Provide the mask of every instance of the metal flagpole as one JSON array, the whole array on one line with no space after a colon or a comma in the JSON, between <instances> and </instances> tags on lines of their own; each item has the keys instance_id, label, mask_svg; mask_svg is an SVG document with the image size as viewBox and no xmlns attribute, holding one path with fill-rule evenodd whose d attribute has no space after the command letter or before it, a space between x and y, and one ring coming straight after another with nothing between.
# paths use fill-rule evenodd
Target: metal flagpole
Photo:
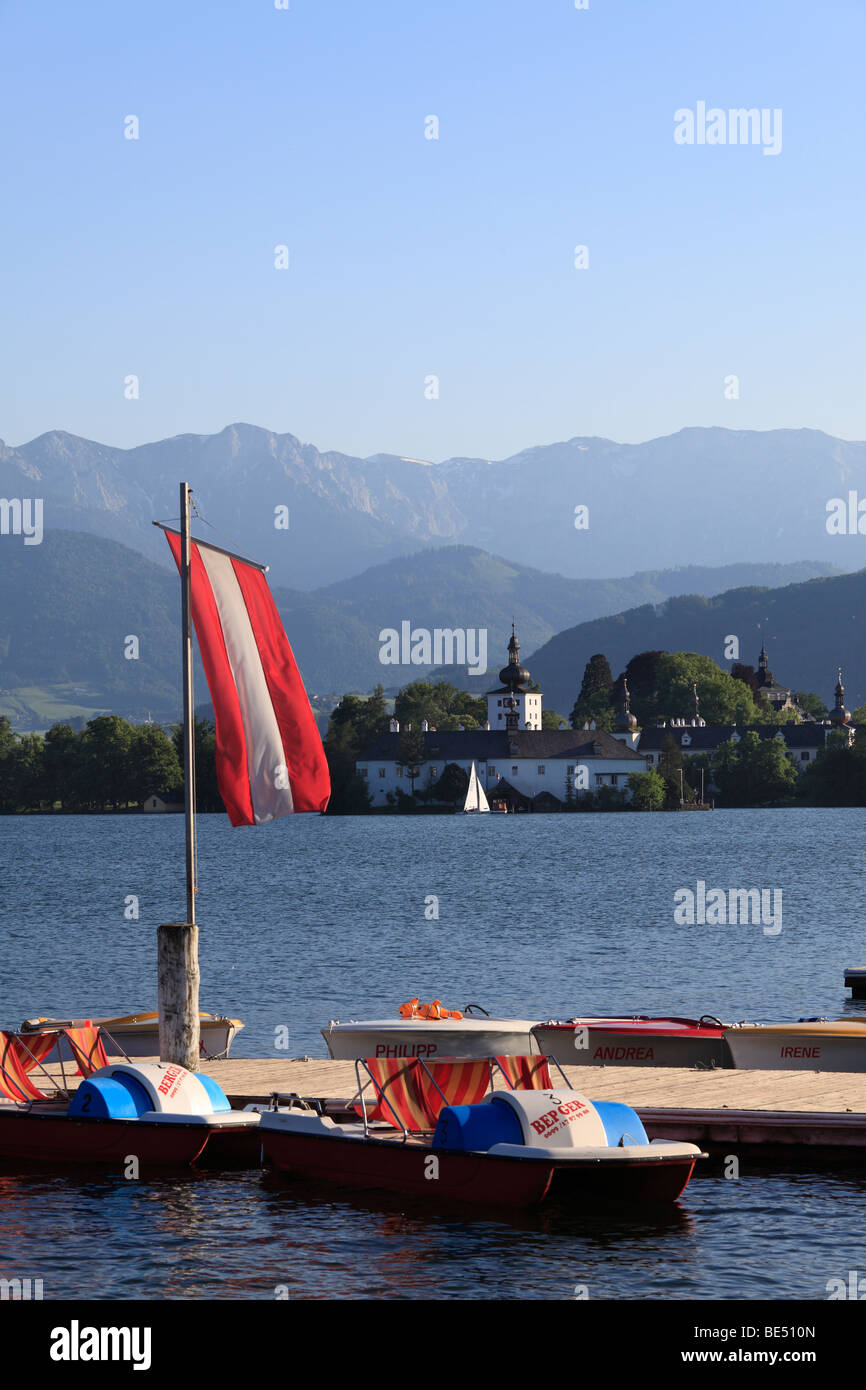
<instances>
[{"instance_id":1,"label":"metal flagpole","mask_svg":"<svg viewBox=\"0 0 866 1390\"><path fill-rule=\"evenodd\" d=\"M195 826L195 764L191 610L191 562L189 486L185 483L180 483L181 522L181 550L183 696L184 742L185 830L187 924L195 925L196 863Z\"/></svg>"},{"instance_id":2,"label":"metal flagpole","mask_svg":"<svg viewBox=\"0 0 866 1390\"><path fill-rule=\"evenodd\" d=\"M198 929L195 918L196 864L194 709L193 697L191 591L190 490L187 483L180 483L183 700L183 728L185 812L186 922L162 924L158 929L158 994L160 1057L161 1061L178 1063L193 1072L198 1069L200 1047Z\"/></svg>"}]
</instances>

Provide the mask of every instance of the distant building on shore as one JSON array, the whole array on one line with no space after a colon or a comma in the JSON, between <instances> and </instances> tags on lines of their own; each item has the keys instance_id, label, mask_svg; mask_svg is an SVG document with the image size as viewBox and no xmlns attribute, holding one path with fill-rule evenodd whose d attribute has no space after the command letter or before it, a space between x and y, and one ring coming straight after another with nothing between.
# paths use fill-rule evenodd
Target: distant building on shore
<instances>
[{"instance_id":1,"label":"distant building on shore","mask_svg":"<svg viewBox=\"0 0 866 1390\"><path fill-rule=\"evenodd\" d=\"M388 806L399 792L433 791L446 765L455 763L468 774L474 761L487 797L506 803L510 810L540 811L561 809L567 800L609 787L627 790L629 773L647 771L646 759L611 735L597 730L542 729L542 692L530 688L530 672L520 663L518 639L513 629L508 646L508 664L499 672L499 685L487 693L488 719L484 729L440 732L421 722L425 759L413 767L400 761L401 732L399 722L392 718L390 731L382 735L357 761L356 770L366 783L374 809Z\"/></svg>"},{"instance_id":2,"label":"distant building on shore","mask_svg":"<svg viewBox=\"0 0 866 1390\"><path fill-rule=\"evenodd\" d=\"M488 798L506 803L510 810L549 811L561 809L566 803L611 787L629 795L628 775L657 768L670 738L684 758L702 754L710 756L726 741L738 742L750 731L782 743L798 771L810 765L840 729L852 744L855 730L846 707L840 667L835 693L835 707L827 719L818 721L800 711L790 691L773 680L763 643L758 668L758 697L778 711L797 710L804 722L754 725L708 725L700 715L698 691L695 686L693 717L660 719L657 724L638 729L626 680L611 734L597 730L592 722L582 730L543 728L543 692L532 688L530 673L520 661L520 645L513 628L508 647L508 663L499 673L499 685L486 693L488 718L484 729L440 731L421 721L424 757L414 766L401 761L401 729L398 720L356 761L356 771L365 782L374 809L394 804L399 791L410 795L422 790L434 802L436 785L447 765L455 764L469 774L473 761Z\"/></svg>"}]
</instances>

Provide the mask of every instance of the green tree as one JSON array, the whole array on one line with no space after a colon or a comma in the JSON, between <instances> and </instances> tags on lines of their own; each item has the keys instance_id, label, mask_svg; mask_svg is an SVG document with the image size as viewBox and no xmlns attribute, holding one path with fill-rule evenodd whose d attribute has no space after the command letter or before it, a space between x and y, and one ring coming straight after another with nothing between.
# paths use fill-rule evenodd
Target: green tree
<instances>
[{"instance_id":1,"label":"green tree","mask_svg":"<svg viewBox=\"0 0 866 1390\"><path fill-rule=\"evenodd\" d=\"M726 806L748 806L774 804L789 799L794 791L797 780L797 773L782 741L775 738L763 738L755 731L748 731L738 742L730 741L721 745L713 759L713 779Z\"/></svg>"},{"instance_id":2,"label":"green tree","mask_svg":"<svg viewBox=\"0 0 866 1390\"><path fill-rule=\"evenodd\" d=\"M679 652L666 654L659 658L657 669L657 713L669 717L689 717L694 707L694 684L698 687L701 715L707 723L716 725L753 723L756 719L755 705L747 686L724 671L710 658L696 653ZM643 722L643 711L638 716L639 722Z\"/></svg>"},{"instance_id":3,"label":"green tree","mask_svg":"<svg viewBox=\"0 0 866 1390\"><path fill-rule=\"evenodd\" d=\"M327 814L362 814L370 809L371 797L367 783L356 771L356 763L368 749L387 730L388 721L383 688L379 684L369 698L346 694L332 713L324 743L331 781L331 794Z\"/></svg>"},{"instance_id":4,"label":"green tree","mask_svg":"<svg viewBox=\"0 0 866 1390\"><path fill-rule=\"evenodd\" d=\"M799 780L797 789L798 799L809 805L824 806L866 806L866 747L859 736L852 747L848 747L847 743L831 742L805 770Z\"/></svg>"},{"instance_id":5,"label":"green tree","mask_svg":"<svg viewBox=\"0 0 866 1390\"><path fill-rule=\"evenodd\" d=\"M811 692L801 691L792 692L792 698L795 702L806 714L810 714L815 720L822 720L827 718L829 712L826 705L819 695Z\"/></svg>"},{"instance_id":6,"label":"green tree","mask_svg":"<svg viewBox=\"0 0 866 1390\"><path fill-rule=\"evenodd\" d=\"M452 805L461 805L465 800L469 782L469 776L465 770L455 763L447 763L444 768L436 784L436 798Z\"/></svg>"},{"instance_id":7,"label":"green tree","mask_svg":"<svg viewBox=\"0 0 866 1390\"><path fill-rule=\"evenodd\" d=\"M566 722L560 714L552 710L543 710L542 717L542 730L559 730L560 724Z\"/></svg>"},{"instance_id":8,"label":"green tree","mask_svg":"<svg viewBox=\"0 0 866 1390\"><path fill-rule=\"evenodd\" d=\"M433 682L419 681L408 685L399 692L395 701L395 715L402 727L408 723L418 727L425 718L431 726L439 731L454 731L462 724L468 731L484 726L487 718L486 699L474 697L446 681Z\"/></svg>"},{"instance_id":9,"label":"green tree","mask_svg":"<svg viewBox=\"0 0 866 1390\"><path fill-rule=\"evenodd\" d=\"M735 679L740 681L747 686L755 703L758 699L759 677L754 667L736 661L732 666L730 674Z\"/></svg>"},{"instance_id":10,"label":"green tree","mask_svg":"<svg viewBox=\"0 0 866 1390\"><path fill-rule=\"evenodd\" d=\"M608 731L612 726L614 713L611 701L613 692L613 680L608 660L601 652L590 657L585 667L579 694L571 713L570 721L572 729L582 729L585 723L595 721L596 727Z\"/></svg>"},{"instance_id":11,"label":"green tree","mask_svg":"<svg viewBox=\"0 0 866 1390\"><path fill-rule=\"evenodd\" d=\"M216 768L216 745L215 726L213 722L195 714L193 725L193 739L195 766L196 810L203 813L224 811L224 804L219 792ZM183 786L183 723L173 726L172 741L181 772L181 786Z\"/></svg>"},{"instance_id":12,"label":"green tree","mask_svg":"<svg viewBox=\"0 0 866 1390\"><path fill-rule=\"evenodd\" d=\"M659 663L668 653L658 650L649 650L637 654L631 658L619 680L620 688L623 677L627 680L630 693L630 706L640 725L645 726L655 722L659 716L658 695L659 673Z\"/></svg>"},{"instance_id":13,"label":"green tree","mask_svg":"<svg viewBox=\"0 0 866 1390\"><path fill-rule=\"evenodd\" d=\"M93 809L119 808L129 801L128 789L132 770L131 757L133 740L132 729L128 722L117 715L103 715L89 720L79 740L78 793L81 804Z\"/></svg>"},{"instance_id":14,"label":"green tree","mask_svg":"<svg viewBox=\"0 0 866 1390\"><path fill-rule=\"evenodd\" d=\"M59 723L48 729L44 737L43 763L44 769L44 797L49 806L59 803L63 809L70 809L79 804L80 786L78 773L79 765L79 750L78 737L69 723Z\"/></svg>"},{"instance_id":15,"label":"green tree","mask_svg":"<svg viewBox=\"0 0 866 1390\"><path fill-rule=\"evenodd\" d=\"M158 724L133 726L132 737L130 778L127 789L128 799L135 802L143 802L150 794L177 793L183 787L183 768L175 743Z\"/></svg>"},{"instance_id":16,"label":"green tree","mask_svg":"<svg viewBox=\"0 0 866 1390\"><path fill-rule=\"evenodd\" d=\"M665 809L667 797L667 785L663 777L654 769L650 769L645 772L629 774L628 783L631 793L630 808L636 811L656 811Z\"/></svg>"},{"instance_id":17,"label":"green tree","mask_svg":"<svg viewBox=\"0 0 866 1390\"><path fill-rule=\"evenodd\" d=\"M659 760L658 772L666 787L666 797L665 804L667 809L675 809L681 804L681 800L690 801L695 794L685 774L686 764L679 746L670 732L666 731L662 738Z\"/></svg>"},{"instance_id":18,"label":"green tree","mask_svg":"<svg viewBox=\"0 0 866 1390\"><path fill-rule=\"evenodd\" d=\"M426 759L425 736L418 726L414 724L401 732L398 751L398 760L402 765L413 796L415 792L416 779Z\"/></svg>"}]
</instances>

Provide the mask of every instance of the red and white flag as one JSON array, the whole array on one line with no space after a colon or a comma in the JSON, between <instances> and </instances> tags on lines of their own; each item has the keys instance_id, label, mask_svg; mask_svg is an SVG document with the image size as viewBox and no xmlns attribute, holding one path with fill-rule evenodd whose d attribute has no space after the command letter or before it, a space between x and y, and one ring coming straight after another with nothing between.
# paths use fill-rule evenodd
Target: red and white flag
<instances>
[{"instance_id":1,"label":"red and white flag","mask_svg":"<svg viewBox=\"0 0 866 1390\"><path fill-rule=\"evenodd\" d=\"M259 824L295 812L325 811L330 794L330 779L322 742L297 665L262 569L203 542L191 541L191 598L192 616L215 713L216 768L220 792L232 825ZM181 535L166 528L166 538L181 571Z\"/></svg>"}]
</instances>

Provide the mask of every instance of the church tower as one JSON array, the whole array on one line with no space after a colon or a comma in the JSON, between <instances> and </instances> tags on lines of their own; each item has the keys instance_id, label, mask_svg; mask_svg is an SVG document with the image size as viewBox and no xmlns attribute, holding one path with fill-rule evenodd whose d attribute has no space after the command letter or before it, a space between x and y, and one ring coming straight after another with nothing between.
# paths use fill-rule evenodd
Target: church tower
<instances>
[{"instance_id":1,"label":"church tower","mask_svg":"<svg viewBox=\"0 0 866 1390\"><path fill-rule=\"evenodd\" d=\"M538 691L528 691L526 687L530 680L530 673L520 662L520 646L512 623L512 633L508 646L508 663L499 673L500 687L487 692L488 716L489 727L493 731L541 730L542 725L542 694Z\"/></svg>"},{"instance_id":2,"label":"church tower","mask_svg":"<svg viewBox=\"0 0 866 1390\"><path fill-rule=\"evenodd\" d=\"M845 693L842 681L842 671L840 666L837 670L837 684L835 690L835 706L829 717L831 722L835 728L844 728L850 725L851 715L844 705L844 699Z\"/></svg>"},{"instance_id":3,"label":"church tower","mask_svg":"<svg viewBox=\"0 0 866 1390\"><path fill-rule=\"evenodd\" d=\"M630 710L630 694L627 681L624 677L622 699L612 729L612 736L629 747L636 749L640 738L637 726L637 719Z\"/></svg>"}]
</instances>

